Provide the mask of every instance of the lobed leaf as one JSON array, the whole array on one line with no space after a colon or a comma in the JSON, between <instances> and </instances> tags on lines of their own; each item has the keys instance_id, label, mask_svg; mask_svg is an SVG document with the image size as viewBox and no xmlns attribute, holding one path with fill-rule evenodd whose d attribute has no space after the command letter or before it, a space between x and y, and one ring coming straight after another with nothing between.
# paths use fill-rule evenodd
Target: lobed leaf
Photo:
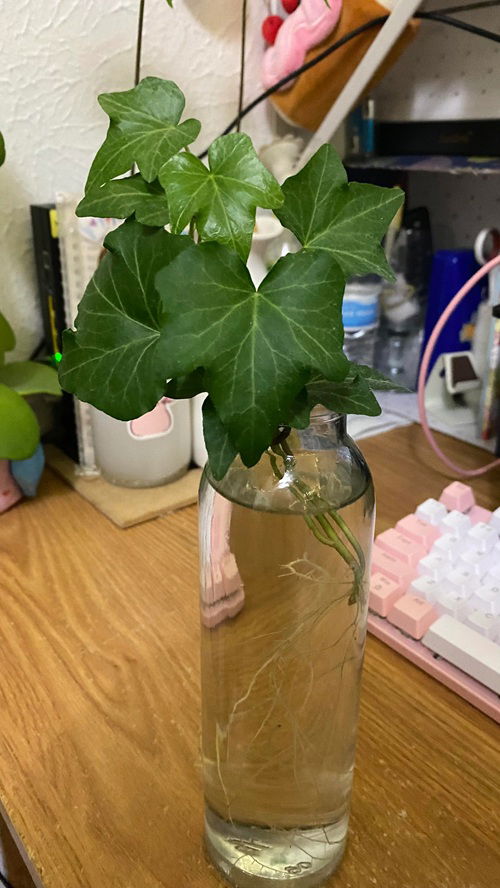
<instances>
[{"instance_id":1,"label":"lobed leaf","mask_svg":"<svg viewBox=\"0 0 500 888\"><path fill-rule=\"evenodd\" d=\"M368 184L356 183L348 184L345 170L337 154L331 145L323 145L313 156L301 171L283 183L284 204L275 212L282 224L293 232L306 250L326 252L338 262L346 277L376 273L387 279L393 279L394 275L386 259L381 243L388 226L403 202L404 194L398 187L390 189Z\"/></svg>"},{"instance_id":2,"label":"lobed leaf","mask_svg":"<svg viewBox=\"0 0 500 888\"><path fill-rule=\"evenodd\" d=\"M0 367L0 383L8 386L23 396L39 393L44 393L56 396L60 395L61 391L58 381L57 371L49 365L30 361L19 361Z\"/></svg>"},{"instance_id":3,"label":"lobed leaf","mask_svg":"<svg viewBox=\"0 0 500 888\"><path fill-rule=\"evenodd\" d=\"M237 450L232 443L228 433L220 418L210 397L206 397L202 407L204 437L209 459L210 470L216 480L221 480L224 476L237 455Z\"/></svg>"},{"instance_id":4,"label":"lobed leaf","mask_svg":"<svg viewBox=\"0 0 500 888\"><path fill-rule=\"evenodd\" d=\"M40 436L38 423L34 412L21 395L6 385L0 383L0 459L17 460L27 459L34 453L38 445Z\"/></svg>"},{"instance_id":5,"label":"lobed leaf","mask_svg":"<svg viewBox=\"0 0 500 888\"><path fill-rule=\"evenodd\" d=\"M136 220L142 224L155 227L163 227L169 222L168 202L164 191L156 181L151 183L146 182L139 173L130 177L112 180L99 187L88 192L78 205L76 215L82 217L88 216L107 217L119 219L126 219L135 214Z\"/></svg>"}]
</instances>

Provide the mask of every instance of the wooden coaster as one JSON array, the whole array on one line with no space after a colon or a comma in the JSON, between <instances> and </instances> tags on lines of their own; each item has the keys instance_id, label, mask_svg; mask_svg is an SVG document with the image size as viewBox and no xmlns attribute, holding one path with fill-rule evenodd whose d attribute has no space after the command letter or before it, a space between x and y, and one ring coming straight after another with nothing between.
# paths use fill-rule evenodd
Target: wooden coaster
<instances>
[{"instance_id":1,"label":"wooden coaster","mask_svg":"<svg viewBox=\"0 0 500 888\"><path fill-rule=\"evenodd\" d=\"M171 483L156 487L144 488L131 488L121 487L110 483L100 476L88 478L77 473L77 466L67 455L52 445L46 445L45 450L47 464L89 502L118 526L124 528L155 518L168 512L183 508L196 502L202 470L198 468L191 469L181 478Z\"/></svg>"}]
</instances>

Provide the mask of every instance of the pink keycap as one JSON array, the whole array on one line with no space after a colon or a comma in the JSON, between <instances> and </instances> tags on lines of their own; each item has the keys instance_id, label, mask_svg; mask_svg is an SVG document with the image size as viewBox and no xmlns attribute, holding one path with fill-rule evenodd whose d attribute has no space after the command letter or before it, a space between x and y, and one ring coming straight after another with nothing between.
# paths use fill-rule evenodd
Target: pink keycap
<instances>
[{"instance_id":1,"label":"pink keycap","mask_svg":"<svg viewBox=\"0 0 500 888\"><path fill-rule=\"evenodd\" d=\"M412 540L420 544L425 547L426 551L429 551L435 541L441 534L440 529L423 521L415 515L411 514L399 520L396 525L396 530L407 536Z\"/></svg>"},{"instance_id":2,"label":"pink keycap","mask_svg":"<svg viewBox=\"0 0 500 888\"><path fill-rule=\"evenodd\" d=\"M446 506L448 510L466 511L475 505L475 499L473 491L471 487L459 481L455 481L445 487L441 494L439 501Z\"/></svg>"},{"instance_id":3,"label":"pink keycap","mask_svg":"<svg viewBox=\"0 0 500 888\"><path fill-rule=\"evenodd\" d=\"M467 514L470 519L472 524L474 525L480 522L489 523L493 512L477 505L474 505Z\"/></svg>"},{"instance_id":4,"label":"pink keycap","mask_svg":"<svg viewBox=\"0 0 500 888\"><path fill-rule=\"evenodd\" d=\"M410 566L400 559L389 553L375 544L372 549L372 573L380 572L390 579L399 584L405 589L413 577L414 572Z\"/></svg>"},{"instance_id":5,"label":"pink keycap","mask_svg":"<svg viewBox=\"0 0 500 888\"><path fill-rule=\"evenodd\" d=\"M404 595L395 602L387 617L388 621L415 639L420 640L427 630L438 617L439 615L434 606L424 599L413 595Z\"/></svg>"},{"instance_id":6,"label":"pink keycap","mask_svg":"<svg viewBox=\"0 0 500 888\"><path fill-rule=\"evenodd\" d=\"M421 544L411 539L401 532L392 528L385 531L377 536L375 542L388 553L402 559L404 562L412 567L416 567L418 561L427 554L427 548Z\"/></svg>"},{"instance_id":7,"label":"pink keycap","mask_svg":"<svg viewBox=\"0 0 500 888\"><path fill-rule=\"evenodd\" d=\"M382 574L377 572L372 574L370 581L369 604L369 609L381 616L386 617L394 603L402 596L403 590L400 584Z\"/></svg>"}]
</instances>

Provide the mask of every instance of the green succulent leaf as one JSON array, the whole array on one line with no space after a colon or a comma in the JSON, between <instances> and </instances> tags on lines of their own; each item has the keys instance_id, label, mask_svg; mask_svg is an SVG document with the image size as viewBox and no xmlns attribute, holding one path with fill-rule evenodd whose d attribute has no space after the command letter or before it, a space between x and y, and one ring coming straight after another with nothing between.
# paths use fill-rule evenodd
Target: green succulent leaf
<instances>
[{"instance_id":1,"label":"green succulent leaf","mask_svg":"<svg viewBox=\"0 0 500 888\"><path fill-rule=\"evenodd\" d=\"M165 313L162 339L168 358L167 377L184 375L203 365L208 390L220 418L246 465L253 465L270 442L277 426L289 412L294 400L313 370L331 379L342 379L347 375L348 363L342 351L343 332L341 318L341 308L344 280L339 266L326 253L301 251L279 259L256 292L246 267L238 256L221 245L212 243L194 246L179 256L157 275L157 287L162 297Z\"/></svg>"},{"instance_id":2,"label":"green succulent leaf","mask_svg":"<svg viewBox=\"0 0 500 888\"><path fill-rule=\"evenodd\" d=\"M15 348L16 342L16 338L11 326L3 314L0 311L0 364L4 363L4 358L5 352L10 352Z\"/></svg>"},{"instance_id":3,"label":"green succulent leaf","mask_svg":"<svg viewBox=\"0 0 500 888\"><path fill-rule=\"evenodd\" d=\"M178 154L166 163L160 173L160 181L166 191L170 210L172 231L179 234L194 217L200 240L205 241L215 241L231 246L245 262L249 253L255 222L256 207L276 208L284 201L279 184L260 161L249 137L241 132L222 136L214 141L208 152L209 169L196 157L189 153Z\"/></svg>"},{"instance_id":4,"label":"green succulent leaf","mask_svg":"<svg viewBox=\"0 0 500 888\"><path fill-rule=\"evenodd\" d=\"M100 104L111 120L106 139L96 155L87 180L86 191L90 191L126 172L136 163L146 181L151 182L157 178L160 169L168 159L195 140L200 132L200 122L192 118L179 123L185 104L184 95L174 82L154 77L147 77L131 90L105 94L99 97Z\"/></svg>"},{"instance_id":5,"label":"green succulent leaf","mask_svg":"<svg viewBox=\"0 0 500 888\"><path fill-rule=\"evenodd\" d=\"M165 193L157 181L149 183L144 180L139 173L131 177L111 180L100 187L88 192L78 205L76 215L82 217L88 216L107 217L122 219L128 218L135 214L136 220L142 224L155 227L163 227L168 223L169 219L168 205Z\"/></svg>"},{"instance_id":6,"label":"green succulent leaf","mask_svg":"<svg viewBox=\"0 0 500 888\"><path fill-rule=\"evenodd\" d=\"M31 361L19 361L0 367L0 383L8 386L23 396L39 393L44 393L56 396L61 394L57 372L54 368L44 364Z\"/></svg>"},{"instance_id":7,"label":"green succulent leaf","mask_svg":"<svg viewBox=\"0 0 500 888\"><path fill-rule=\"evenodd\" d=\"M220 418L210 397L206 397L202 407L204 437L209 459L210 471L216 480L221 480L237 455L237 450L232 443L228 433Z\"/></svg>"},{"instance_id":8,"label":"green succulent leaf","mask_svg":"<svg viewBox=\"0 0 500 888\"><path fill-rule=\"evenodd\" d=\"M404 199L404 193L399 188L384 188L370 184L354 183L348 184L345 170L337 154L331 145L323 145L313 156L300 172L287 180L282 187L284 198L283 206L277 210L276 214L284 226L292 231L307 250L318 250L326 252L339 263L346 277L376 273L390 280L394 277L381 246L381 240Z\"/></svg>"},{"instance_id":9,"label":"green succulent leaf","mask_svg":"<svg viewBox=\"0 0 500 888\"><path fill-rule=\"evenodd\" d=\"M0 383L0 459L19 460L26 459L33 455L38 445L40 436L38 423L34 412L21 395L6 385Z\"/></svg>"},{"instance_id":10,"label":"green succulent leaf","mask_svg":"<svg viewBox=\"0 0 500 888\"><path fill-rule=\"evenodd\" d=\"M5 143L4 138L1 132L0 133L0 166L2 166L5 161L6 157Z\"/></svg>"},{"instance_id":11,"label":"green succulent leaf","mask_svg":"<svg viewBox=\"0 0 500 888\"><path fill-rule=\"evenodd\" d=\"M360 376L354 376L339 382L334 382L323 380L311 382L306 387L311 410L316 406L321 405L328 409L338 413L351 414L359 414L371 416L376 416L381 413L381 409L367 382Z\"/></svg>"},{"instance_id":12,"label":"green succulent leaf","mask_svg":"<svg viewBox=\"0 0 500 888\"><path fill-rule=\"evenodd\" d=\"M66 330L63 336L63 356L59 368L61 386L83 401L88 401L105 412L119 419L132 419L152 409L164 393L167 374L162 370L166 364L165 341L160 322L161 304L154 283L156 273L192 243L189 238L172 235L164 231L146 228L130 219L107 236L105 245L109 252L103 259L88 286L81 302L75 324L76 332Z\"/></svg>"},{"instance_id":13,"label":"green succulent leaf","mask_svg":"<svg viewBox=\"0 0 500 888\"><path fill-rule=\"evenodd\" d=\"M398 384L378 371L368 366L351 362L349 374L348 378L358 376L364 380L372 391L396 391L408 393L410 389Z\"/></svg>"}]
</instances>

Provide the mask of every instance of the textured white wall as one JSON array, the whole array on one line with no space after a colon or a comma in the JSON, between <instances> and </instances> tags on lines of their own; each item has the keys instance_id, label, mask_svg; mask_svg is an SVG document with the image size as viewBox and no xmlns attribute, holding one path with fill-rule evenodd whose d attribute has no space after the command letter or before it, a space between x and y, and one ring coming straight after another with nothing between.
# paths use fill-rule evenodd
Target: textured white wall
<instances>
[{"instance_id":1,"label":"textured white wall","mask_svg":"<svg viewBox=\"0 0 500 888\"><path fill-rule=\"evenodd\" d=\"M0 172L0 309L5 312L19 336L17 354L24 357L38 342L41 332L32 254L29 203L52 202L56 191L81 192L89 164L106 131L107 119L95 100L99 92L131 88L139 0L13 0L3 4L0 43L0 129L4 132L9 158ZM200 150L214 138L237 111L241 8L241 0L176 0L172 11L163 0L147 0L142 75L155 74L176 80L187 96L187 113L200 118L204 127L198 143ZM266 13L264 0L250 0L246 87L246 97L251 100L260 90L259 65L262 49L260 22ZM262 106L247 118L244 128L259 146L271 137L270 112Z\"/></svg>"}]
</instances>

